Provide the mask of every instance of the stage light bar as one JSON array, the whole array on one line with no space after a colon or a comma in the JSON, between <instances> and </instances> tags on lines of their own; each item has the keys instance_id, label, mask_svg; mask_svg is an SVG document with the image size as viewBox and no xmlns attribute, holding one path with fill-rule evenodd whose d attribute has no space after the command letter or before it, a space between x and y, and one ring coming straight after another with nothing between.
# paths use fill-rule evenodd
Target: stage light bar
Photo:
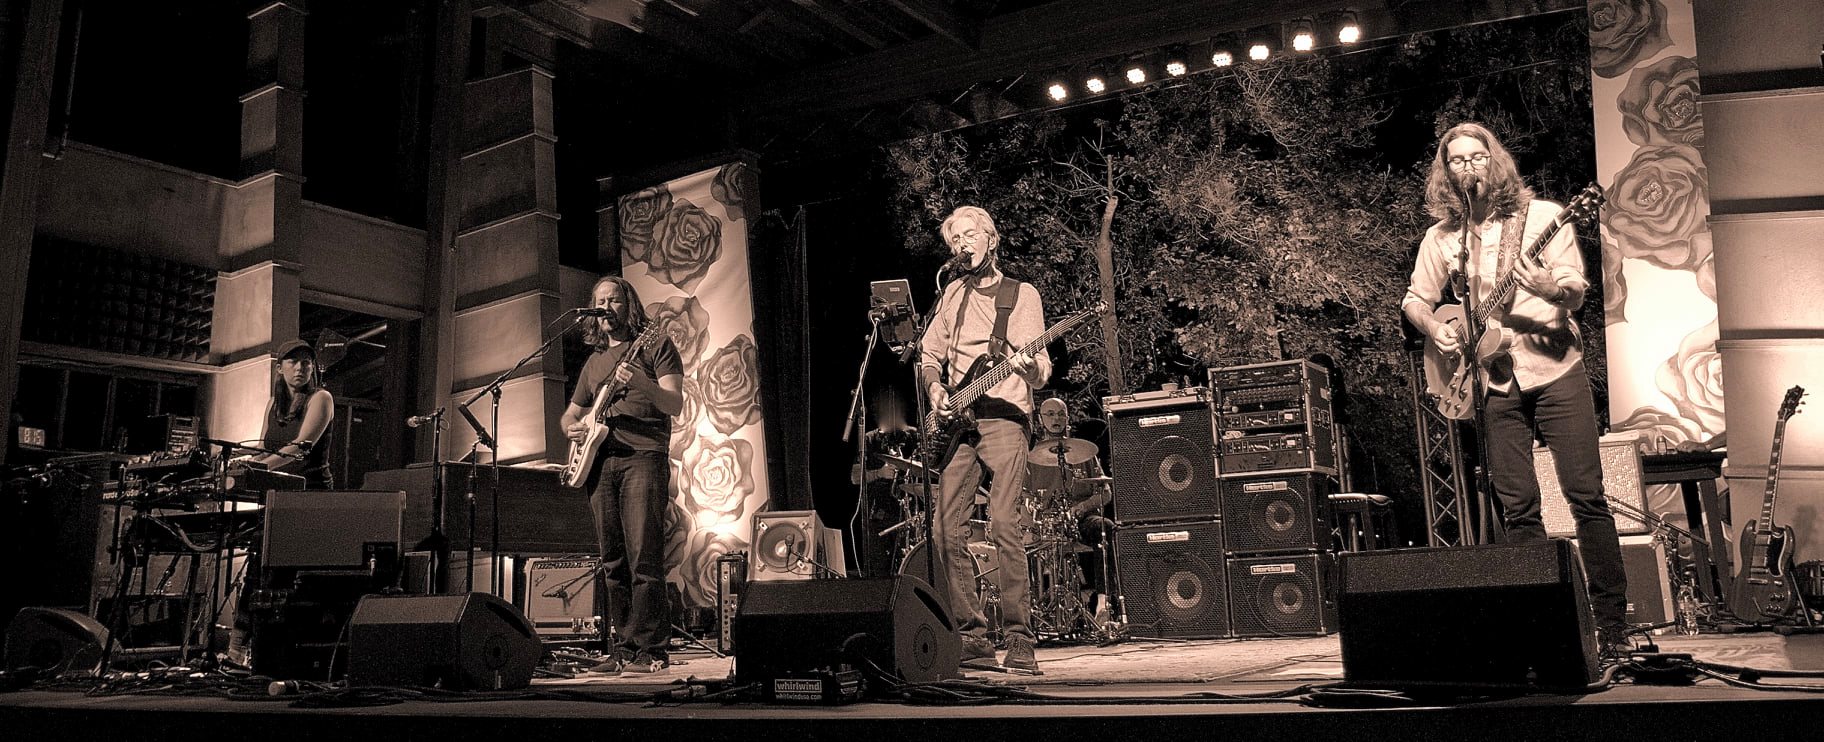
<instances>
[{"instance_id":1,"label":"stage light bar","mask_svg":"<svg viewBox=\"0 0 1824 742\"><path fill-rule=\"evenodd\" d=\"M1166 64L1165 68L1169 76L1177 77L1185 75L1188 70L1186 64L1180 61L1171 61Z\"/></svg>"},{"instance_id":2,"label":"stage light bar","mask_svg":"<svg viewBox=\"0 0 1824 742\"><path fill-rule=\"evenodd\" d=\"M1104 81L1101 77L1091 77L1086 80L1086 89L1093 94L1100 94L1106 90L1106 85Z\"/></svg>"},{"instance_id":3,"label":"stage light bar","mask_svg":"<svg viewBox=\"0 0 1824 742\"><path fill-rule=\"evenodd\" d=\"M1126 70L1125 75L1127 80L1132 84L1139 85L1147 81L1147 74L1143 68L1136 66Z\"/></svg>"},{"instance_id":4,"label":"stage light bar","mask_svg":"<svg viewBox=\"0 0 1824 742\"><path fill-rule=\"evenodd\" d=\"M1211 59L1212 63L1215 67L1222 68L1231 66L1234 62L1234 56L1232 52L1227 49L1214 52Z\"/></svg>"},{"instance_id":5,"label":"stage light bar","mask_svg":"<svg viewBox=\"0 0 1824 742\"><path fill-rule=\"evenodd\" d=\"M1062 83L1053 83L1048 87L1047 92L1050 98L1055 101L1064 101L1068 96L1068 89Z\"/></svg>"}]
</instances>

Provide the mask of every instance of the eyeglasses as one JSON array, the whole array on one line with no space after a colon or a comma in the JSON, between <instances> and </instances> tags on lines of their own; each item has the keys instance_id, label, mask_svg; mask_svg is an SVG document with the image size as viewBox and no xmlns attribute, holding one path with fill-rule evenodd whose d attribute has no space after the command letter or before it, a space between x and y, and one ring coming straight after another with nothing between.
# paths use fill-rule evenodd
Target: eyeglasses
<instances>
[{"instance_id":1,"label":"eyeglasses","mask_svg":"<svg viewBox=\"0 0 1824 742\"><path fill-rule=\"evenodd\" d=\"M1447 160L1448 164L1454 168L1460 168L1472 164L1477 167L1486 165L1491 156L1486 153L1479 153L1466 158L1461 156L1451 157Z\"/></svg>"}]
</instances>

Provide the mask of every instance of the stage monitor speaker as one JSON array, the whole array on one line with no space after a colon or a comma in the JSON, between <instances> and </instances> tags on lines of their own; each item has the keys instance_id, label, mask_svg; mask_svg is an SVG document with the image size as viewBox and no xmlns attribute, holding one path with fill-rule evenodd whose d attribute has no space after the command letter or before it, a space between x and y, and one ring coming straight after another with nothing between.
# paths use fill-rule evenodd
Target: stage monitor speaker
<instances>
[{"instance_id":1,"label":"stage monitor speaker","mask_svg":"<svg viewBox=\"0 0 1824 742\"><path fill-rule=\"evenodd\" d=\"M1330 550L1332 543L1332 510L1329 497L1335 490L1334 480L1325 474L1297 473L1221 480L1226 550L1232 554L1250 554Z\"/></svg>"},{"instance_id":2,"label":"stage monitor speaker","mask_svg":"<svg viewBox=\"0 0 1824 742\"><path fill-rule=\"evenodd\" d=\"M1232 636L1222 544L1222 522L1210 521L1118 527L1115 538L1116 565L1133 633L1137 636L1172 638L1219 638Z\"/></svg>"},{"instance_id":3,"label":"stage monitor speaker","mask_svg":"<svg viewBox=\"0 0 1824 742\"><path fill-rule=\"evenodd\" d=\"M13 671L29 667L36 668L46 677L73 674L95 675L100 671L105 648L109 640L109 631L93 618L73 610L57 608L27 607L17 612L6 630L4 641L4 660L6 670Z\"/></svg>"},{"instance_id":4,"label":"stage monitor speaker","mask_svg":"<svg viewBox=\"0 0 1824 742\"><path fill-rule=\"evenodd\" d=\"M1665 544L1650 534L1621 537L1623 562L1627 577L1627 605L1625 619L1630 624L1661 625L1675 620L1675 589L1668 566Z\"/></svg>"},{"instance_id":5,"label":"stage monitor speaker","mask_svg":"<svg viewBox=\"0 0 1824 742\"><path fill-rule=\"evenodd\" d=\"M778 678L799 677L847 666L861 668L863 660L908 682L927 682L957 677L961 648L956 629L940 597L921 579L903 576L846 580L778 580L747 583L733 625L736 678L741 682L769 683Z\"/></svg>"},{"instance_id":6,"label":"stage monitor speaker","mask_svg":"<svg viewBox=\"0 0 1824 742\"><path fill-rule=\"evenodd\" d=\"M1639 431L1626 431L1602 436L1599 447L1605 497L1641 512L1648 510L1643 479L1642 455L1638 447ZM1549 449L1536 446L1533 451L1535 472L1541 491L1541 516L1548 535L1555 537L1575 537L1577 533L1569 504L1563 495L1555 467L1555 458ZM1648 533L1651 529L1645 522L1632 516L1622 507L1613 507L1616 531L1623 535Z\"/></svg>"},{"instance_id":7,"label":"stage monitor speaker","mask_svg":"<svg viewBox=\"0 0 1824 742\"><path fill-rule=\"evenodd\" d=\"M846 576L845 560L840 531L824 527L814 510L797 511L762 511L754 514L752 528L752 554L748 579L756 581L795 580Z\"/></svg>"},{"instance_id":8,"label":"stage monitor speaker","mask_svg":"<svg viewBox=\"0 0 1824 742\"><path fill-rule=\"evenodd\" d=\"M1221 515L1220 490L1217 485L1214 451L1214 434L1207 390L1195 388L1106 397L1102 400L1108 417L1116 520L1122 524L1215 518Z\"/></svg>"},{"instance_id":9,"label":"stage monitor speaker","mask_svg":"<svg viewBox=\"0 0 1824 742\"><path fill-rule=\"evenodd\" d=\"M350 623L348 681L350 686L405 686L495 690L527 687L543 650L533 626L513 605L485 592L454 595L398 596L368 596L360 601Z\"/></svg>"},{"instance_id":10,"label":"stage monitor speaker","mask_svg":"<svg viewBox=\"0 0 1824 742\"><path fill-rule=\"evenodd\" d=\"M1242 637L1306 636L1328 634L1336 631L1337 613L1335 598L1335 561L1329 553L1312 553L1232 558L1228 563L1231 615L1235 636Z\"/></svg>"},{"instance_id":11,"label":"stage monitor speaker","mask_svg":"<svg viewBox=\"0 0 1824 742\"><path fill-rule=\"evenodd\" d=\"M1567 540L1465 547L1371 551L1343 554L1340 561L1341 587L1339 610L1342 655L1346 680L1351 684L1395 688L1546 690L1577 691L1597 681L1599 669L1595 634L1577 552Z\"/></svg>"}]
</instances>

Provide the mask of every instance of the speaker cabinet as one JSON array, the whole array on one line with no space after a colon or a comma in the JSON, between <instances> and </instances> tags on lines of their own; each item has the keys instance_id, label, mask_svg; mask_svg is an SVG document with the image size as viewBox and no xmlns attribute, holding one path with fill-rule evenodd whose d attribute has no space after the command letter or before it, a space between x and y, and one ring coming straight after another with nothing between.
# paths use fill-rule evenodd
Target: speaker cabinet
<instances>
[{"instance_id":1,"label":"speaker cabinet","mask_svg":"<svg viewBox=\"0 0 1824 742\"><path fill-rule=\"evenodd\" d=\"M1235 636L1242 637L1304 636L1329 634L1336 631L1335 562L1329 553L1320 553L1234 558L1229 561L1230 602Z\"/></svg>"},{"instance_id":2,"label":"speaker cabinet","mask_svg":"<svg viewBox=\"0 0 1824 742\"><path fill-rule=\"evenodd\" d=\"M1136 635L1172 638L1218 638L1232 636L1227 600L1228 594L1223 558L1221 521L1211 521L1119 527L1116 532L1116 564L1133 631Z\"/></svg>"},{"instance_id":3,"label":"speaker cabinet","mask_svg":"<svg viewBox=\"0 0 1824 742\"><path fill-rule=\"evenodd\" d=\"M388 567L397 560L405 498L403 491L299 491L269 491L266 500L262 565L266 569L303 568L367 569L372 567L377 554L387 554Z\"/></svg>"},{"instance_id":4,"label":"speaker cabinet","mask_svg":"<svg viewBox=\"0 0 1824 742\"><path fill-rule=\"evenodd\" d=\"M1226 549L1233 554L1248 554L1328 550L1331 546L1332 509L1329 497L1336 489L1332 478L1321 474L1305 473L1260 477L1224 479L1221 483Z\"/></svg>"},{"instance_id":5,"label":"speaker cabinet","mask_svg":"<svg viewBox=\"0 0 1824 742\"><path fill-rule=\"evenodd\" d=\"M823 577L845 577L845 561L840 532L823 526L815 511L762 511L754 514L752 528L752 555L749 567L749 579L756 581L789 580L805 580Z\"/></svg>"},{"instance_id":6,"label":"speaker cabinet","mask_svg":"<svg viewBox=\"0 0 1824 742\"><path fill-rule=\"evenodd\" d=\"M522 688L528 686L536 663L543 651L533 625L511 604L484 592L458 595L404 596L369 596L361 600L354 613L350 627L348 677L349 686L405 686L438 687L453 690Z\"/></svg>"},{"instance_id":7,"label":"speaker cabinet","mask_svg":"<svg viewBox=\"0 0 1824 742\"><path fill-rule=\"evenodd\" d=\"M1108 417L1116 520L1122 524L1213 518L1221 516L1220 491L1217 486L1214 452L1214 433L1207 391L1203 387L1103 398Z\"/></svg>"},{"instance_id":8,"label":"speaker cabinet","mask_svg":"<svg viewBox=\"0 0 1824 742\"><path fill-rule=\"evenodd\" d=\"M1627 578L1627 601L1625 619L1630 624L1662 624L1676 619L1674 589L1667 563L1666 546L1650 535L1626 536L1621 539L1622 555Z\"/></svg>"},{"instance_id":9,"label":"speaker cabinet","mask_svg":"<svg viewBox=\"0 0 1824 742\"><path fill-rule=\"evenodd\" d=\"M1639 430L1603 435L1599 445L1599 451L1605 496L1626 505L1639 512L1648 512L1642 473L1642 456L1638 447ZM1561 488L1555 467L1555 458L1549 449L1536 446L1533 451L1535 472L1541 491L1541 515L1548 537L1576 537L1575 521ZM1651 529L1645 522L1631 516L1620 506L1613 509L1617 533L1624 535L1649 533Z\"/></svg>"},{"instance_id":10,"label":"speaker cabinet","mask_svg":"<svg viewBox=\"0 0 1824 742\"><path fill-rule=\"evenodd\" d=\"M74 610L55 608L27 607L19 611L8 625L4 640L4 659L6 670L16 670L28 667L38 668L48 678L68 673L94 675L100 671L105 647L110 639L108 630L92 618Z\"/></svg>"},{"instance_id":11,"label":"speaker cabinet","mask_svg":"<svg viewBox=\"0 0 1824 742\"><path fill-rule=\"evenodd\" d=\"M926 682L957 677L961 643L942 600L921 579L903 576L845 580L780 580L747 582L732 628L736 654L735 675L740 683L762 682L835 668L844 665L859 667L864 659L882 670L910 682Z\"/></svg>"},{"instance_id":12,"label":"speaker cabinet","mask_svg":"<svg viewBox=\"0 0 1824 742\"><path fill-rule=\"evenodd\" d=\"M1595 634L1577 554L1569 541L1554 541L1466 547L1374 551L1342 554L1339 606L1342 658L1347 682L1386 687L1434 687L1468 689L1580 689L1596 681L1599 669Z\"/></svg>"}]
</instances>

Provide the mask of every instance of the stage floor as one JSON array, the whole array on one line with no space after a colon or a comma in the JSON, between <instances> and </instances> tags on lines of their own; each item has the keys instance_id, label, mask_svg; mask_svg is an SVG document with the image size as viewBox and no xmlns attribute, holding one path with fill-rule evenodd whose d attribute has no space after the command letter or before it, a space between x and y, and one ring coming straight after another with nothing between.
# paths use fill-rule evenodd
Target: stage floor
<instances>
[{"instance_id":1,"label":"stage floor","mask_svg":"<svg viewBox=\"0 0 1824 742\"><path fill-rule=\"evenodd\" d=\"M772 738L778 733L810 738L929 739L935 734L993 735L1036 740L1053 733L1118 738L1301 738L1313 734L1347 735L1346 739L1709 739L1724 729L1808 736L1824 719L1824 679L1767 677L1762 682L1790 687L1759 691L1708 678L1686 687L1618 683L1586 695L1536 695L1369 708L1318 707L1301 701L1301 689L1343 678L1338 637L1177 642L1132 640L1111 646L1041 646L1039 676L969 669L963 693L948 702L930 696L917 703L866 702L834 707L770 705L710 696L728 677L730 661L702 652L680 652L667 672L641 676L538 679L528 691L493 694L356 693L271 697L248 685L236 692L217 684L151 686L129 693L95 695L76 688L0 693L0 730L7 739L221 739L385 738L390 740L543 739L603 739L635 734L694 740ZM1824 670L1824 637L1753 633L1656 637L1660 651L1689 653L1701 661L1762 670Z\"/></svg>"}]
</instances>

